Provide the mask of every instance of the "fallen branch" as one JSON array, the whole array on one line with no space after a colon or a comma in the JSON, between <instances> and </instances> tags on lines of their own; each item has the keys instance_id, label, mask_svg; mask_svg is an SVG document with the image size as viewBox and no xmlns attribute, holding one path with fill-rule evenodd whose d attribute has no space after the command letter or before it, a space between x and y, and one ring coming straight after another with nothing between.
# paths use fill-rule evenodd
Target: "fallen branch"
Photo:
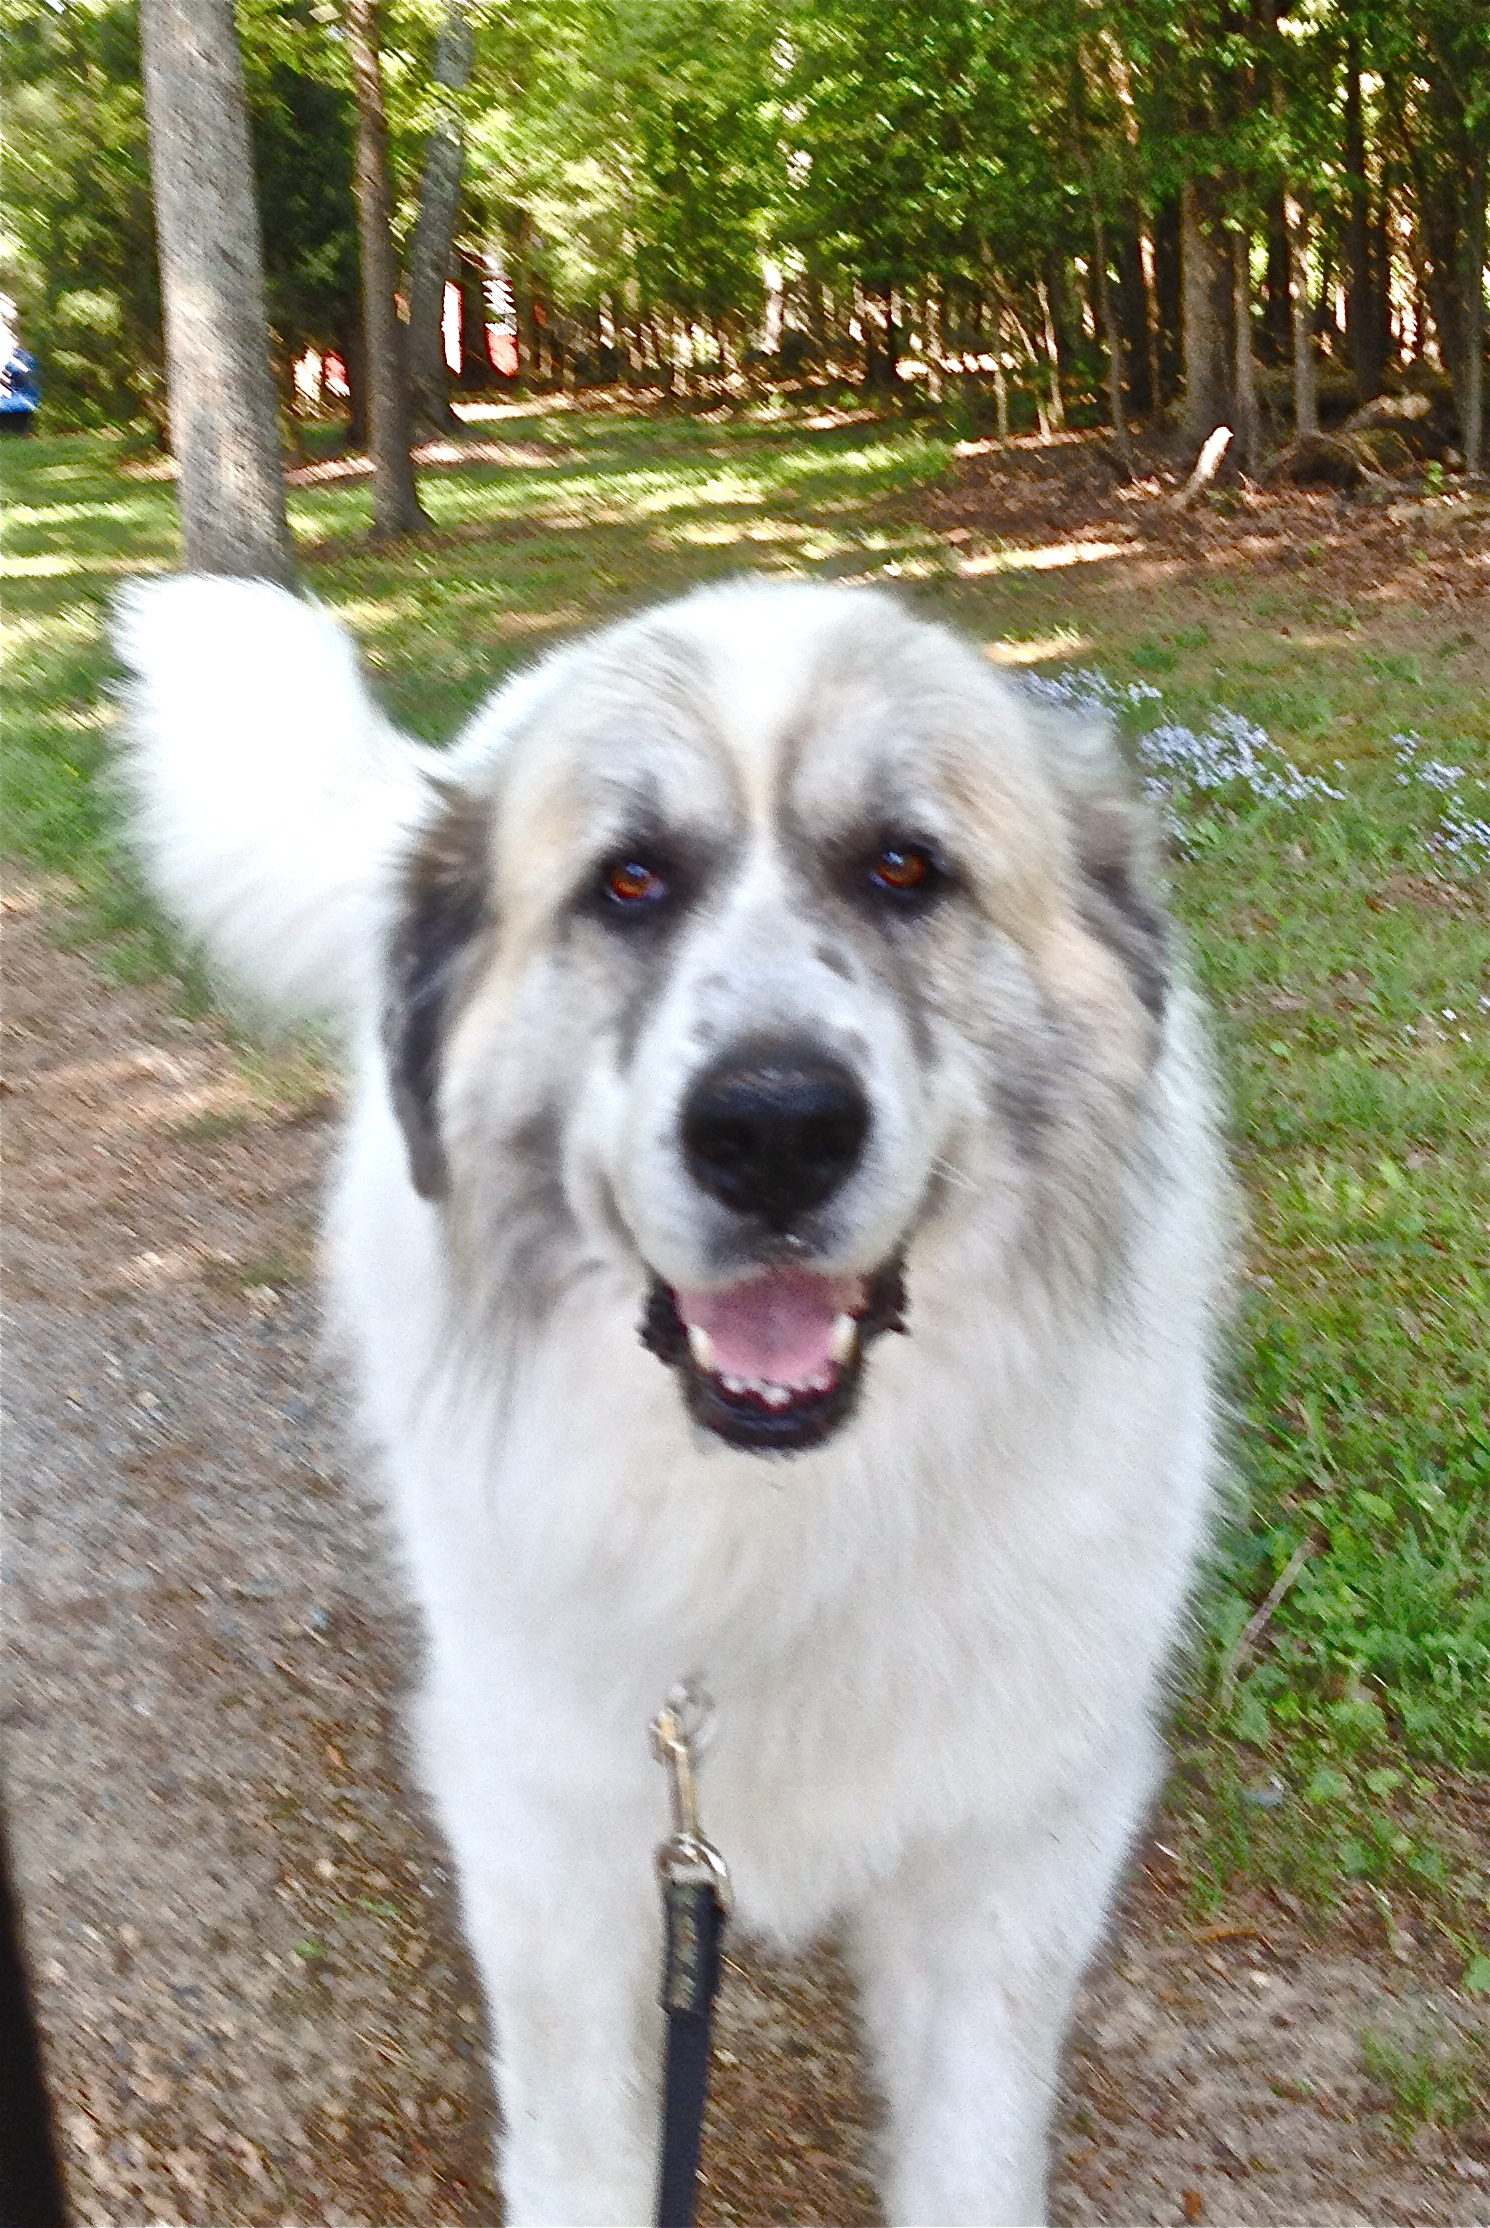
<instances>
[{"instance_id":1,"label":"fallen branch","mask_svg":"<svg viewBox=\"0 0 1490 2228\"><path fill-rule=\"evenodd\" d=\"M1265 487L1283 478L1299 485L1326 484L1345 489L1388 483L1366 441L1356 434L1342 433L1316 433L1300 436L1265 461L1258 475Z\"/></svg>"},{"instance_id":2,"label":"fallen branch","mask_svg":"<svg viewBox=\"0 0 1490 2228\"><path fill-rule=\"evenodd\" d=\"M1318 1534L1311 1532L1297 1546L1262 1602L1233 1643L1222 1664L1218 1688L1218 1701L1222 1712L1229 1712L1233 1701L1239 1672L1281 1602L1321 1543Z\"/></svg>"},{"instance_id":3,"label":"fallen branch","mask_svg":"<svg viewBox=\"0 0 1490 2228\"><path fill-rule=\"evenodd\" d=\"M1207 438L1201 450L1191 474L1183 487L1171 500L1171 508L1178 511L1186 508L1213 478L1233 437L1231 427L1218 425Z\"/></svg>"}]
</instances>

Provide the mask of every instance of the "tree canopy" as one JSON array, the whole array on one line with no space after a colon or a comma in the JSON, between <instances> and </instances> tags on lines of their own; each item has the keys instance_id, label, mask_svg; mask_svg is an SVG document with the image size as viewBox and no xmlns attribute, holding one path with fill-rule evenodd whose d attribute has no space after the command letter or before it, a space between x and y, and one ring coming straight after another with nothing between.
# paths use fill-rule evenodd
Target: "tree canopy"
<instances>
[{"instance_id":1,"label":"tree canopy","mask_svg":"<svg viewBox=\"0 0 1490 2228\"><path fill-rule=\"evenodd\" d=\"M621 376L668 385L747 371L963 386L973 398L1008 379L1045 416L1098 393L1108 341L1121 344L1129 408L1154 412L1189 392L1199 416L1235 410L1255 354L1265 402L1287 388L1291 309L1302 308L1318 366L1360 403L1405 364L1439 376L1464 438L1483 378L1486 166L1490 137L1490 13L1457 0L1182 0L807 0L473 0L474 68L460 93L466 161L456 244L467 274L502 272L514 292L520 370L534 378ZM158 316L134 19L127 0L4 0L11 86L10 279L58 405L85 421L158 409ZM345 351L356 276L346 29L341 0L240 0L274 326L283 364L308 345ZM399 239L407 252L425 142L447 93L433 79L441 0L381 0L380 13Z\"/></svg>"}]
</instances>

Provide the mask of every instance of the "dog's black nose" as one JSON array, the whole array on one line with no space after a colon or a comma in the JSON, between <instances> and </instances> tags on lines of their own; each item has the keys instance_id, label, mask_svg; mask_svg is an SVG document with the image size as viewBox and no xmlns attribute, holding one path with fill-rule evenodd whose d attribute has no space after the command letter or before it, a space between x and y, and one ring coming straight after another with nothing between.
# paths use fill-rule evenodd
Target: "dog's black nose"
<instances>
[{"instance_id":1,"label":"dog's black nose","mask_svg":"<svg viewBox=\"0 0 1490 2228\"><path fill-rule=\"evenodd\" d=\"M869 1108L859 1083L846 1067L805 1047L755 1046L724 1061L699 1079L688 1099L683 1113L682 1136L687 1168L700 1187L739 1214L756 1216L778 1229L827 1200L857 1165L869 1124Z\"/></svg>"}]
</instances>

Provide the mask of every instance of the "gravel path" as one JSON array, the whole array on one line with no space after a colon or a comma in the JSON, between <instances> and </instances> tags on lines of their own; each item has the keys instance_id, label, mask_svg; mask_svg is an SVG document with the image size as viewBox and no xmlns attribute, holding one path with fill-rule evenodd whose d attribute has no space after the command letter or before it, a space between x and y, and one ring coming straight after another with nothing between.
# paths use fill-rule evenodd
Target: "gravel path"
<instances>
[{"instance_id":1,"label":"gravel path","mask_svg":"<svg viewBox=\"0 0 1490 2228\"><path fill-rule=\"evenodd\" d=\"M9 1302L4 1580L6 1791L72 2202L86 2223L495 2223L480 2009L453 1918L448 1869L403 1773L395 1708L416 1642L377 1516L341 1472L338 1396L317 1358L312 1272L314 1207L334 1110L306 1078L253 1080L214 1024L174 1019L161 992L103 985L88 960L50 940L45 896L23 889L6 901ZM1490 2220L1490 2130L1396 2142L1359 2060L1362 2029L1463 2029L1478 2015L1433 1969L1309 1939L1283 1910L1206 1937L1184 1926L1161 1835L1136 1875L1118 1947L1087 1993L1058 2140L1058 2222L1485 2223ZM872 2119L855 2074L847 1990L826 1956L801 1965L732 1967L722 2016L719 2091L707 2157L709 2221L874 2222L864 2167Z\"/></svg>"}]
</instances>

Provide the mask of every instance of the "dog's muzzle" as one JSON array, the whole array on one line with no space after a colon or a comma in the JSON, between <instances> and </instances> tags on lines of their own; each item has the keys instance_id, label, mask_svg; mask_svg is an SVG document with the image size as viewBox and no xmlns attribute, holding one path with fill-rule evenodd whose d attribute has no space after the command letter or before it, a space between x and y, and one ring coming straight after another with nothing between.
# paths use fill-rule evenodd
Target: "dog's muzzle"
<instances>
[{"instance_id":1,"label":"dog's muzzle","mask_svg":"<svg viewBox=\"0 0 1490 2228\"><path fill-rule=\"evenodd\" d=\"M796 1453L824 1443L851 1415L860 1388L866 1351L873 1338L884 1331L904 1331L905 1287L898 1262L867 1278L829 1276L804 1268L771 1268L724 1288L688 1293L653 1279L640 1329L641 1340L661 1361L681 1371L688 1409L698 1423L735 1447L754 1452Z\"/></svg>"},{"instance_id":2,"label":"dog's muzzle","mask_svg":"<svg viewBox=\"0 0 1490 2228\"><path fill-rule=\"evenodd\" d=\"M841 1060L805 1039L749 1039L696 1079L683 1105L678 1135L684 1164L696 1188L727 1209L752 1265L733 1283L690 1290L653 1280L641 1329L644 1344L683 1376L688 1406L696 1421L733 1445L753 1451L795 1452L824 1442L852 1412L869 1340L880 1330L903 1327L904 1292L898 1264L869 1277L828 1273L810 1265L818 1248L813 1220L858 1169L870 1128L870 1106L860 1081Z\"/></svg>"}]
</instances>

